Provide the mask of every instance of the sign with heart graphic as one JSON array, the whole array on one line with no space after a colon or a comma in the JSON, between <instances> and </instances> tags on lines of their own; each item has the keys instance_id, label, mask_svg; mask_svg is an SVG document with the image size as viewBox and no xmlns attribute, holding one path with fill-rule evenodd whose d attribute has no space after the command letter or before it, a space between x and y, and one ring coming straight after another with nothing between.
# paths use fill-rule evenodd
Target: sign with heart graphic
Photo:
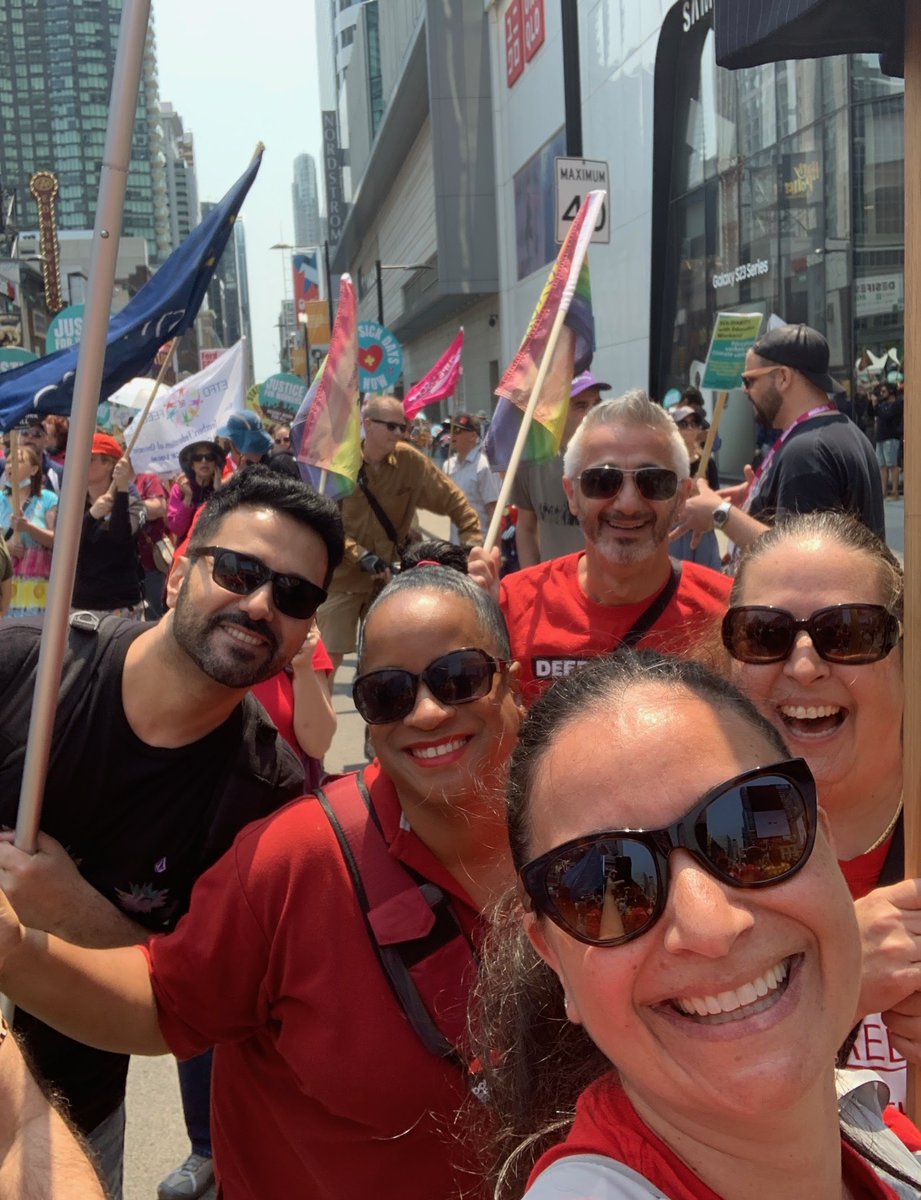
<instances>
[{"instance_id":1,"label":"sign with heart graphic","mask_svg":"<svg viewBox=\"0 0 921 1200\"><path fill-rule=\"evenodd\" d=\"M363 321L358 325L360 387L363 392L385 393L391 390L402 373L403 357L401 344L389 329L374 321Z\"/></svg>"}]
</instances>

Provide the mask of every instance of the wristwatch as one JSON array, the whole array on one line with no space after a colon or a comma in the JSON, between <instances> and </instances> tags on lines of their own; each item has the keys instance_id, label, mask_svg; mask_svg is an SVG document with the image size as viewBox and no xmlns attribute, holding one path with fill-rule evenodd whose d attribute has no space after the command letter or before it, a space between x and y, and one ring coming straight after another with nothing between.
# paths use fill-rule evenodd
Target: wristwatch
<instances>
[{"instance_id":1,"label":"wristwatch","mask_svg":"<svg viewBox=\"0 0 921 1200\"><path fill-rule=\"evenodd\" d=\"M731 500L726 499L712 513L713 528L722 530L727 524L732 508Z\"/></svg>"}]
</instances>

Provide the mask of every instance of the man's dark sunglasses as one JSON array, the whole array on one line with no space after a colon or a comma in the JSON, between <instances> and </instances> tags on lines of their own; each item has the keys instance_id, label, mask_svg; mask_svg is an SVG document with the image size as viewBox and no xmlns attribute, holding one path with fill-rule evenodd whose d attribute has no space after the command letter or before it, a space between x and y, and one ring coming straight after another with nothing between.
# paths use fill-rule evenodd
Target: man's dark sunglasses
<instances>
[{"instance_id":1,"label":"man's dark sunglasses","mask_svg":"<svg viewBox=\"0 0 921 1200\"><path fill-rule=\"evenodd\" d=\"M538 911L578 941L595 946L623 945L649 931L665 910L669 885L669 857L673 850L685 850L714 878L735 888L753 889L781 883L799 871L811 854L815 839L817 806L815 782L804 759L794 759L744 772L708 791L683 818L663 829L606 831L571 840L527 864L519 873L527 908Z\"/></svg>"},{"instance_id":2,"label":"man's dark sunglasses","mask_svg":"<svg viewBox=\"0 0 921 1200\"><path fill-rule=\"evenodd\" d=\"M481 649L458 649L435 659L419 674L397 668L385 668L369 672L355 679L352 690L353 700L359 713L368 724L383 724L400 720L409 715L415 706L419 683L423 682L437 702L450 706L462 705L484 697L490 692L495 674L509 666L507 661L497 660Z\"/></svg>"},{"instance_id":3,"label":"man's dark sunglasses","mask_svg":"<svg viewBox=\"0 0 921 1200\"><path fill-rule=\"evenodd\" d=\"M643 498L653 501L663 501L675 497L678 485L678 477L675 471L665 468L649 466L631 470L608 465L586 468L577 478L583 494L587 499L612 499L619 493L627 476L631 476L638 491Z\"/></svg>"},{"instance_id":4,"label":"man's dark sunglasses","mask_svg":"<svg viewBox=\"0 0 921 1200\"><path fill-rule=\"evenodd\" d=\"M216 456L211 453L200 453L191 455L191 463L197 463L204 462L213 464L216 460Z\"/></svg>"},{"instance_id":5,"label":"man's dark sunglasses","mask_svg":"<svg viewBox=\"0 0 921 1200\"><path fill-rule=\"evenodd\" d=\"M368 417L367 420L386 427L389 432L395 432L406 433L408 426L406 422L390 421L372 417Z\"/></svg>"},{"instance_id":6,"label":"man's dark sunglasses","mask_svg":"<svg viewBox=\"0 0 921 1200\"><path fill-rule=\"evenodd\" d=\"M309 619L328 596L324 589L299 575L275 572L254 556L216 546L207 546L189 550L190 557L196 558L206 556L212 557L212 578L219 587L238 595L249 595L271 581L274 606L284 615L297 619Z\"/></svg>"},{"instance_id":7,"label":"man's dark sunglasses","mask_svg":"<svg viewBox=\"0 0 921 1200\"><path fill-rule=\"evenodd\" d=\"M729 609L722 622L722 640L729 653L738 661L750 664L771 664L786 660L791 655L800 629L808 633L816 653L825 661L851 665L864 665L884 659L901 640L900 621L883 606L872 604L840 604L819 609L803 620L786 610L767 606L740 606Z\"/></svg>"}]
</instances>

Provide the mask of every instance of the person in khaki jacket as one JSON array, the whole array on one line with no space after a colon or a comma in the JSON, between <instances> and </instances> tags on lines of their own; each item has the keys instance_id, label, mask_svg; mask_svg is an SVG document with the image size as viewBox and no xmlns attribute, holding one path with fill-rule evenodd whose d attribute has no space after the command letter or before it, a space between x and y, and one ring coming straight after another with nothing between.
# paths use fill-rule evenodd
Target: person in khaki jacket
<instances>
[{"instance_id":1,"label":"person in khaki jacket","mask_svg":"<svg viewBox=\"0 0 921 1200\"><path fill-rule=\"evenodd\" d=\"M419 508L451 518L463 545L481 544L482 538L478 517L461 490L426 456L403 439L409 427L400 400L392 396L371 396L363 410L363 460L357 488L341 504L346 536L344 561L336 570L328 589L329 598L317 613L321 635L337 670L344 656L356 650L357 627L375 596L391 577L391 564L397 560Z\"/></svg>"}]
</instances>

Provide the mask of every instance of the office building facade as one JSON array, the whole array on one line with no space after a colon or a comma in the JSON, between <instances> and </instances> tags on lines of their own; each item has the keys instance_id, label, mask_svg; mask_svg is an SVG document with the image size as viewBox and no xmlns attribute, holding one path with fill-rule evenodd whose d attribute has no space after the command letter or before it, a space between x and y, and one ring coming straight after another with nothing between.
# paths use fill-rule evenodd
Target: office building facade
<instances>
[{"instance_id":1,"label":"office building facade","mask_svg":"<svg viewBox=\"0 0 921 1200\"><path fill-rule=\"evenodd\" d=\"M34 227L36 216L28 185L31 175L38 169L52 170L59 182L58 217L61 229L92 229L95 216L113 70L121 15L121 0L98 0L94 3L74 3L70 0L44 0L40 5L23 0L0 0L0 179L4 191L14 194L13 218L18 228ZM123 220L124 234L146 238L152 262L160 261L170 252L169 226L158 108L155 34L151 23L144 57Z\"/></svg>"}]
</instances>

